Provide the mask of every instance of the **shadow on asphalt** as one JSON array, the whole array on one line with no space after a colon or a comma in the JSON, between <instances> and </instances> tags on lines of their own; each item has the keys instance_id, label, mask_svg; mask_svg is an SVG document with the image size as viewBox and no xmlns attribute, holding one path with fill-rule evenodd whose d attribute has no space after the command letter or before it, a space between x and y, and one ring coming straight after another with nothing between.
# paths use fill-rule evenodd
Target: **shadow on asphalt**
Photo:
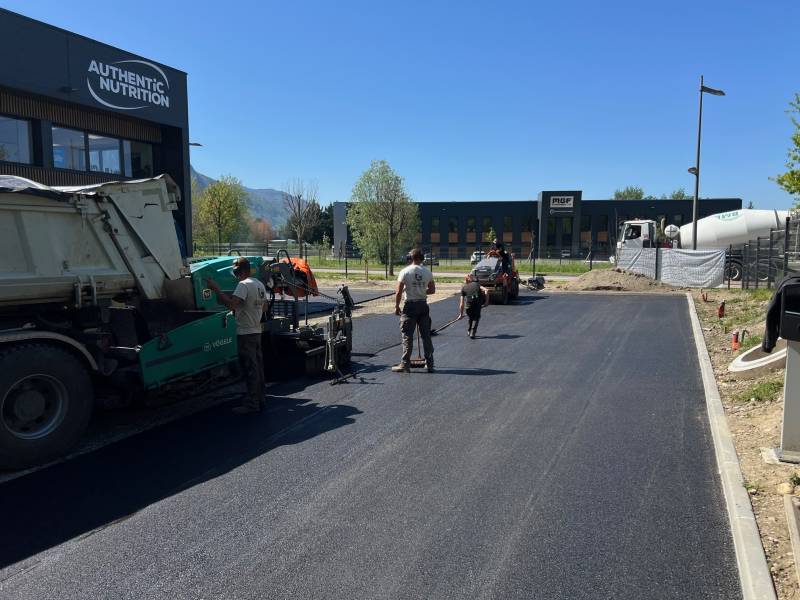
<instances>
[{"instance_id":1,"label":"shadow on asphalt","mask_svg":"<svg viewBox=\"0 0 800 600\"><path fill-rule=\"evenodd\" d=\"M439 368L437 367L434 374L444 374L457 375L478 376L507 375L516 374L516 371L480 368Z\"/></svg>"},{"instance_id":2,"label":"shadow on asphalt","mask_svg":"<svg viewBox=\"0 0 800 600\"><path fill-rule=\"evenodd\" d=\"M322 407L310 400L270 396L266 413L244 416L231 414L229 403L147 431L89 453L7 482L0 487L0 568L16 563L42 551L130 516L151 504L221 475L279 446L297 444L324 433L352 423L361 411L351 406L329 405Z\"/></svg>"},{"instance_id":3,"label":"shadow on asphalt","mask_svg":"<svg viewBox=\"0 0 800 600\"><path fill-rule=\"evenodd\" d=\"M540 300L548 299L550 296L534 295L521 295L511 302L511 305L528 305Z\"/></svg>"},{"instance_id":4,"label":"shadow on asphalt","mask_svg":"<svg viewBox=\"0 0 800 600\"><path fill-rule=\"evenodd\" d=\"M497 334L499 335L488 336L476 335L476 339L487 339L504 340L517 339L523 337L523 336L515 334Z\"/></svg>"}]
</instances>

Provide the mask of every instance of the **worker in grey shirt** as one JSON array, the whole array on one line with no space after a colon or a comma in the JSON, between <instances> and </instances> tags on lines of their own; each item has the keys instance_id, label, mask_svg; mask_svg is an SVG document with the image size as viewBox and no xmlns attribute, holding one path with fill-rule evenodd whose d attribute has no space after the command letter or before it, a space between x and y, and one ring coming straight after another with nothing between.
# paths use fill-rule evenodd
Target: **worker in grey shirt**
<instances>
[{"instance_id":1,"label":"worker in grey shirt","mask_svg":"<svg viewBox=\"0 0 800 600\"><path fill-rule=\"evenodd\" d=\"M233 274L239 281L232 295L225 294L213 279L206 279L207 286L216 293L218 302L234 312L237 326L237 344L239 360L247 386L247 397L241 406L234 407L233 411L238 414L260 412L264 398L264 386L265 382L261 342L261 318L267 307L267 292L265 286L257 279L251 277L251 266L247 258L239 257L233 262Z\"/></svg>"},{"instance_id":2,"label":"worker in grey shirt","mask_svg":"<svg viewBox=\"0 0 800 600\"><path fill-rule=\"evenodd\" d=\"M432 273L423 266L424 255L420 249L413 249L410 254L412 264L401 270L398 276L395 299L395 314L401 316L400 325L402 337L403 352L400 364L392 367L392 372L410 372L410 364L415 330L419 328L428 373L434 371L433 350L431 335L431 321L427 300L427 296L435 293L435 284ZM400 302L404 295L405 301L401 311Z\"/></svg>"}]
</instances>

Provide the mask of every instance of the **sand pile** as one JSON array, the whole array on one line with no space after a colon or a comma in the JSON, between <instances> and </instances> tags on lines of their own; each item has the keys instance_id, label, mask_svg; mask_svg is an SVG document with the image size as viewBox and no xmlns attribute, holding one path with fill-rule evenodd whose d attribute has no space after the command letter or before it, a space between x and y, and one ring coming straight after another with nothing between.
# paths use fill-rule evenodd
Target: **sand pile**
<instances>
[{"instance_id":1,"label":"sand pile","mask_svg":"<svg viewBox=\"0 0 800 600\"><path fill-rule=\"evenodd\" d=\"M642 275L614 270L605 269L590 271L573 280L558 286L559 289L570 291L593 291L597 290L620 291L636 291L640 292L655 291L675 291L679 289L662 283Z\"/></svg>"}]
</instances>

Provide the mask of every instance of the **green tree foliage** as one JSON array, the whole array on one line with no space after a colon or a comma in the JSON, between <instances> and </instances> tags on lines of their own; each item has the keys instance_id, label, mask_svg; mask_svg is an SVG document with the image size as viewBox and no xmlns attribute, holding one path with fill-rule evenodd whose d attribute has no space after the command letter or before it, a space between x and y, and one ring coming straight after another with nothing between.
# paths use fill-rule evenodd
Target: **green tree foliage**
<instances>
[{"instance_id":1,"label":"green tree foliage","mask_svg":"<svg viewBox=\"0 0 800 600\"><path fill-rule=\"evenodd\" d=\"M193 225L195 234L199 241L211 241L221 244L239 238L248 228L248 212L246 204L247 193L239 180L231 176L225 176L207 187L197 199L197 211L192 217L196 219Z\"/></svg>"},{"instance_id":2,"label":"green tree foliage","mask_svg":"<svg viewBox=\"0 0 800 600\"><path fill-rule=\"evenodd\" d=\"M684 200L692 198L686 191L684 187L679 187L671 192L669 199L678 200Z\"/></svg>"},{"instance_id":3,"label":"green tree foliage","mask_svg":"<svg viewBox=\"0 0 800 600\"><path fill-rule=\"evenodd\" d=\"M614 195L614 200L641 200L645 197L643 188L636 186L627 186L624 188L615 190Z\"/></svg>"},{"instance_id":4,"label":"green tree foliage","mask_svg":"<svg viewBox=\"0 0 800 600\"><path fill-rule=\"evenodd\" d=\"M774 178L778 185L790 194L795 195L795 208L800 208L800 120L794 115L800 115L800 93L796 93L793 101L790 101L790 107L786 112L793 116L790 117L795 129L791 136L791 145L787 153L786 172L779 175Z\"/></svg>"},{"instance_id":5,"label":"green tree foliage","mask_svg":"<svg viewBox=\"0 0 800 600\"><path fill-rule=\"evenodd\" d=\"M417 205L411 201L404 188L404 181L390 166L386 161L373 161L370 166L361 176L353 188L347 219L356 243L367 257L379 260L389 265L389 275L394 274L393 260L399 247L401 252L411 247L419 230L419 215Z\"/></svg>"}]
</instances>

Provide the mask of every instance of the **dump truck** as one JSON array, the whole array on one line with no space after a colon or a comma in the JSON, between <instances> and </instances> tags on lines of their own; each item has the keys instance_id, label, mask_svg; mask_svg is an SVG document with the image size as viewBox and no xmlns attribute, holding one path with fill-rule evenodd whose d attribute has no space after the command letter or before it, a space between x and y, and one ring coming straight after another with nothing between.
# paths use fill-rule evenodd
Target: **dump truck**
<instances>
[{"instance_id":1,"label":"dump truck","mask_svg":"<svg viewBox=\"0 0 800 600\"><path fill-rule=\"evenodd\" d=\"M502 260L493 254L477 262L471 272L480 285L488 289L491 302L505 304L519 296L519 277L517 272L513 255L509 255L510 266L508 272L504 272L502 268Z\"/></svg>"},{"instance_id":2,"label":"dump truck","mask_svg":"<svg viewBox=\"0 0 800 600\"><path fill-rule=\"evenodd\" d=\"M740 280L742 275L742 245L759 237L768 237L772 229L783 228L789 211L746 209L741 209L708 216L697 221L697 249L732 249L726 267L726 276L734 280ZM679 227L673 224L657 224L655 220L636 219L624 221L621 227L616 249L629 248L674 247L691 249L693 245L693 224L689 223Z\"/></svg>"},{"instance_id":3,"label":"dump truck","mask_svg":"<svg viewBox=\"0 0 800 600\"><path fill-rule=\"evenodd\" d=\"M206 277L213 277L227 293L235 288L231 257L215 257L189 263L181 254L173 213L180 204L180 190L166 174L150 179L108 183L93 186L53 188L20 177L0 177L0 468L18 468L45 462L64 454L80 438L101 398L125 404L171 391L196 391L206 385L233 380L238 375L236 321L205 284ZM318 373L339 370L349 363L352 346L351 300L345 287L325 327L299 326L297 297L308 291L308 277L300 277L288 255L281 257L248 257L256 275L273 291L263 335L266 374Z\"/></svg>"}]
</instances>

